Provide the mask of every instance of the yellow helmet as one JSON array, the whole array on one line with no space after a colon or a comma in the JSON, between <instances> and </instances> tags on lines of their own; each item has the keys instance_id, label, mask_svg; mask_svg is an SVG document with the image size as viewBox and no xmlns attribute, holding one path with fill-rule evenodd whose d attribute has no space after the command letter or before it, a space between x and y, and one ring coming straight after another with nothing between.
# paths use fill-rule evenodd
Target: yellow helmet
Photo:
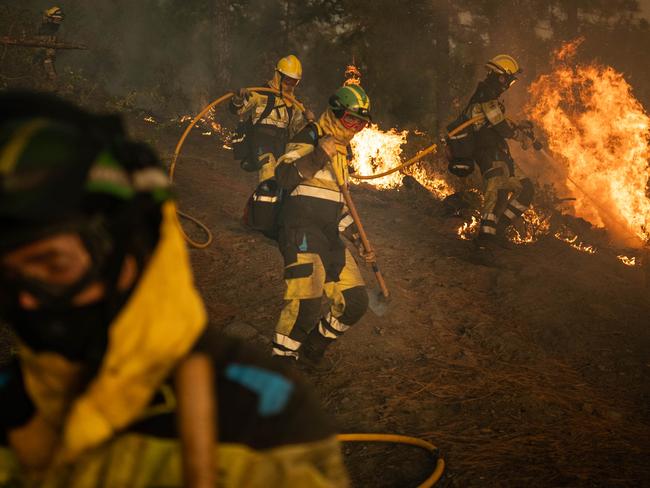
<instances>
[{"instance_id":1,"label":"yellow helmet","mask_svg":"<svg viewBox=\"0 0 650 488\"><path fill-rule=\"evenodd\" d=\"M521 72L521 68L515 59L511 56L504 54L500 54L490 59L486 64L486 69L502 74L514 75Z\"/></svg>"},{"instance_id":2,"label":"yellow helmet","mask_svg":"<svg viewBox=\"0 0 650 488\"><path fill-rule=\"evenodd\" d=\"M302 67L301 63L298 58L294 55L289 55L280 59L276 66L276 70L283 75L298 80L302 79Z\"/></svg>"},{"instance_id":3,"label":"yellow helmet","mask_svg":"<svg viewBox=\"0 0 650 488\"><path fill-rule=\"evenodd\" d=\"M57 6L50 7L52 8L47 9L43 12L43 16L48 19L57 23L61 23L64 19L64 15L61 8Z\"/></svg>"}]
</instances>

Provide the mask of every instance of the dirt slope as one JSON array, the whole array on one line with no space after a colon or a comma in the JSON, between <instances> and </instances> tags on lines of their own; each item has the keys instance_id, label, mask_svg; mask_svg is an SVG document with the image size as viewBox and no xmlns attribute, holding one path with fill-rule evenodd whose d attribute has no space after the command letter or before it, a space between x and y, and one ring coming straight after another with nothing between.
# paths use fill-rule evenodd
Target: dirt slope
<instances>
[{"instance_id":1,"label":"dirt slope","mask_svg":"<svg viewBox=\"0 0 650 488\"><path fill-rule=\"evenodd\" d=\"M529 247L498 253L499 268L471 264L472 244L455 238L457 220L442 217L441 204L413 190L381 192L368 188L354 188L353 193L394 295L389 315L379 318L370 313L333 348L340 361L333 374L310 378L322 396L324 404L344 431L389 432L421 436L440 446L448 467L442 486L639 486L650 483L650 421L648 369L650 365L649 297L640 268L624 268L612 255L583 255L553 238ZM282 259L271 241L242 229L239 220L245 200L255 184L255 177L239 170L229 153L219 150L211 139L193 135L188 143L187 156L178 164L178 193L183 209L204 220L215 233L215 244L206 251L192 251L198 281L216 323L269 349L269 339L282 304ZM404 446L346 446L349 464L356 486L413 487L427 476L432 466L426 454ZM161 152L169 154L175 141L173 136L162 137Z\"/></svg>"},{"instance_id":2,"label":"dirt slope","mask_svg":"<svg viewBox=\"0 0 650 488\"><path fill-rule=\"evenodd\" d=\"M352 192L378 254L393 296L389 315L379 318L369 313L331 350L340 360L331 375L309 377L343 432L386 432L420 436L438 445L448 466L440 487L650 486L650 303L641 268L625 268L610 254L585 255L552 238L535 245L498 253L499 268L472 264L472 243L456 239L455 230L460 221L442 217L442 204L417 189L383 192L357 186ZM268 350L274 325L282 305L282 260L273 242L243 229L239 222L243 206L257 179L239 169L229 153L218 148L213 138L191 135L177 170L177 190L182 208L207 223L216 238L209 250L191 252L197 280L215 324ZM430 457L414 448L379 445L346 445L347 460L356 487L414 487L433 470ZM170 155L180 133L135 121L134 133L156 145L162 155ZM0 356L6 355L7 340L0 338ZM197 240L203 237L189 225L185 226Z\"/></svg>"}]
</instances>

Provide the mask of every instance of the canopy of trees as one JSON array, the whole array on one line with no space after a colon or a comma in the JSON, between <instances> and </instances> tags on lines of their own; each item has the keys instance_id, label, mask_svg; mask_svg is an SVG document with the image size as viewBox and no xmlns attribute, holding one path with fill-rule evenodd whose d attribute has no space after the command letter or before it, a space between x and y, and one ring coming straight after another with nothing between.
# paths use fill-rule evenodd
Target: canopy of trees
<instances>
[{"instance_id":1,"label":"canopy of trees","mask_svg":"<svg viewBox=\"0 0 650 488\"><path fill-rule=\"evenodd\" d=\"M87 43L89 51L59 51L57 66L66 89L89 101L110 97L127 99L130 105L163 114L192 111L231 88L260 84L270 78L276 59L291 52L299 56L304 65L304 80L299 93L316 111L323 108L330 93L341 83L344 67L354 59L363 73L363 83L373 98L375 118L385 124L436 130L465 102L488 58L501 52L514 55L525 69L518 96L524 96L526 84L547 68L551 50L567 40L582 34L587 39L581 52L582 59L596 59L624 72L647 107L650 100L650 65L646 62L650 31L636 0L402 0L138 0L67 0L59 2L67 16L61 31L62 40ZM4 0L0 8L0 36L31 36L37 30L42 10L51 4L42 0ZM39 74L35 49L0 46L0 87L37 85Z\"/></svg>"}]
</instances>

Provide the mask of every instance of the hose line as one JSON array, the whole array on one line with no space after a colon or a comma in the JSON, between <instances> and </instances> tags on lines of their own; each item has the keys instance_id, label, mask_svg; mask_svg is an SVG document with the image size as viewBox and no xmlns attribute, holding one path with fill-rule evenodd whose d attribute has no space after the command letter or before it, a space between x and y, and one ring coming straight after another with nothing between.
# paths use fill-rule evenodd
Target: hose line
<instances>
[{"instance_id":1,"label":"hose line","mask_svg":"<svg viewBox=\"0 0 650 488\"><path fill-rule=\"evenodd\" d=\"M404 163L397 166L391 169L378 174L364 176L360 175L350 174L351 177L358 180L370 180L383 177L404 169L418 162L425 156L435 151L437 148L437 144L432 144L419 152L413 157L408 160ZM452 137L471 125L485 119L484 115L478 115L466 121L448 133L448 137Z\"/></svg>"},{"instance_id":2,"label":"hose line","mask_svg":"<svg viewBox=\"0 0 650 488\"><path fill-rule=\"evenodd\" d=\"M428 478L420 484L417 488L429 488L433 486L439 481L443 474L445 466L445 462L439 455L439 449L434 445L425 440L413 437L401 435L389 434L350 433L352 434L341 434L337 435L337 439L341 442L377 442L394 443L410 445L422 448L430 452L433 456L436 462L436 466L434 470Z\"/></svg>"}]
</instances>

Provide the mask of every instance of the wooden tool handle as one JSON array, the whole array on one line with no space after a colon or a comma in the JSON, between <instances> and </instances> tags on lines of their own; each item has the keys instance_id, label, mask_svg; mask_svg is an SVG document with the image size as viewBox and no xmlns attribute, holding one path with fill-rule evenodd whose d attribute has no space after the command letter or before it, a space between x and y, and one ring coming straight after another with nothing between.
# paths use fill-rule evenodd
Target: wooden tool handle
<instances>
[{"instance_id":1,"label":"wooden tool handle","mask_svg":"<svg viewBox=\"0 0 650 488\"><path fill-rule=\"evenodd\" d=\"M178 425L182 451L184 482L185 488L213 488L217 486L217 461L216 457L217 449L217 413L215 389L215 376L210 358L201 354L192 354L181 362L175 373L175 380L179 406L178 413Z\"/></svg>"},{"instance_id":2,"label":"wooden tool handle","mask_svg":"<svg viewBox=\"0 0 650 488\"><path fill-rule=\"evenodd\" d=\"M366 253L372 252L372 248L355 206L348 189L347 185L344 183L338 183L351 216L357 227L361 240L363 246ZM372 262L372 268L381 291L383 296L387 299L389 298L389 291L386 284L377 262Z\"/></svg>"}]
</instances>

